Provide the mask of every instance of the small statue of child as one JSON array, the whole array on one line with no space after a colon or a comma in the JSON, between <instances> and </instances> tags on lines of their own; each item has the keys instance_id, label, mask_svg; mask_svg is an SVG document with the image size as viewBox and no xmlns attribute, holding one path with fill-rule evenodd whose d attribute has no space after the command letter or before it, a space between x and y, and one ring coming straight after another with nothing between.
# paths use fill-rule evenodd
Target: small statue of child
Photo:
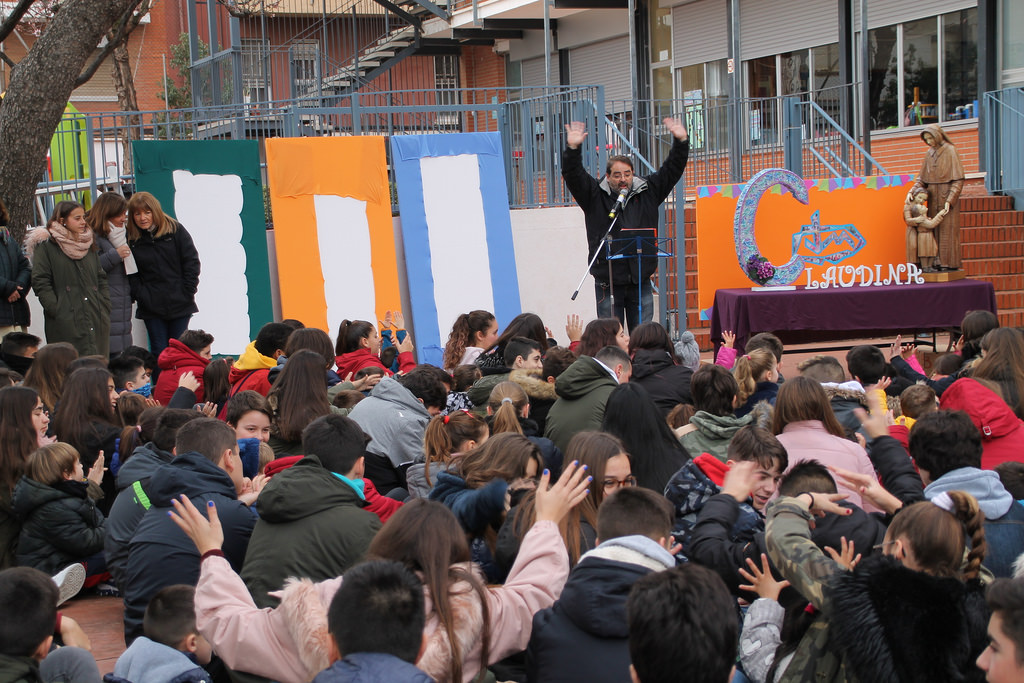
<instances>
[{"instance_id":1,"label":"small statue of child","mask_svg":"<svg viewBox=\"0 0 1024 683\"><path fill-rule=\"evenodd\" d=\"M927 217L928 209L926 202L928 193L922 190L912 195L904 207L904 220L907 226L906 238L907 242L907 262L919 264L924 272L936 272L935 258L938 254L938 245L933 231L942 221L949 210L945 208L931 218Z\"/></svg>"}]
</instances>

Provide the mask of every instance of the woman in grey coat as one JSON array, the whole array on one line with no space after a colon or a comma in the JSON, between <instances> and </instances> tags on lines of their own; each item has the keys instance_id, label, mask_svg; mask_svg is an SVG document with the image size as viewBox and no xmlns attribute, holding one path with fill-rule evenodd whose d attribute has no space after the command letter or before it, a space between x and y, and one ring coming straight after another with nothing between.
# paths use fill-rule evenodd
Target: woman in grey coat
<instances>
[{"instance_id":1,"label":"woman in grey coat","mask_svg":"<svg viewBox=\"0 0 1024 683\"><path fill-rule=\"evenodd\" d=\"M135 264L128 246L125 231L127 212L127 201L119 194L107 191L98 198L87 216L87 220L95 235L98 248L100 265L107 274L111 301L110 328L110 355L114 356L132 344L132 300L126 272L136 272Z\"/></svg>"}]
</instances>

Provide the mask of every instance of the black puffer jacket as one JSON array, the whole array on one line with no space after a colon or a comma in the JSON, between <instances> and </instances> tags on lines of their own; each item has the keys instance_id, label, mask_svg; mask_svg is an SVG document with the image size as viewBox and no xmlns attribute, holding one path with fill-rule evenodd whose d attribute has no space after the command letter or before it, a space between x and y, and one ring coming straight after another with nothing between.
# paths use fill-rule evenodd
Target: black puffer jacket
<instances>
[{"instance_id":1,"label":"black puffer jacket","mask_svg":"<svg viewBox=\"0 0 1024 683\"><path fill-rule=\"evenodd\" d=\"M195 300L200 274L200 259L191 236L179 223L176 231L155 239L150 232L143 231L138 240L129 243L138 267L138 273L128 276L132 297L138 304L136 317L140 319L172 319L185 317L198 311Z\"/></svg>"},{"instance_id":2,"label":"black puffer jacket","mask_svg":"<svg viewBox=\"0 0 1024 683\"><path fill-rule=\"evenodd\" d=\"M688 158L689 141L682 142L674 139L671 149L658 171L645 177L634 176L632 188L624 204L618 213L618 220L612 233L612 239L620 238L623 229L656 229L659 221L658 211L660 206L682 175ZM562 170L563 178L574 199L584 211L590 258L598 249L610 223L609 212L617 202L618 192L611 190L606 177L599 181L588 173L582 164L582 148L565 148L562 157ZM642 278L649 278L657 268L658 258L614 260L613 271L614 282L618 284L629 283L635 284ZM590 271L598 282L608 282L608 263L603 249ZM638 278L637 261L642 261L642 270Z\"/></svg>"},{"instance_id":3,"label":"black puffer jacket","mask_svg":"<svg viewBox=\"0 0 1024 683\"><path fill-rule=\"evenodd\" d=\"M646 390L663 415L667 415L677 404L683 403L687 404L692 403L690 386L693 373L690 368L675 364L671 356L663 349L637 349L633 354L631 382L637 383Z\"/></svg>"},{"instance_id":4,"label":"black puffer jacket","mask_svg":"<svg viewBox=\"0 0 1024 683\"><path fill-rule=\"evenodd\" d=\"M7 227L0 225L0 326L30 325L30 312L26 297L30 289L31 277L31 266L20 245L10 234ZM8 297L21 286L21 297L15 302L8 302Z\"/></svg>"},{"instance_id":5,"label":"black puffer jacket","mask_svg":"<svg viewBox=\"0 0 1024 683\"><path fill-rule=\"evenodd\" d=\"M18 565L31 566L53 576L69 564L82 561L103 550L105 519L88 496L85 484L78 482L63 482L56 487L47 486L23 476L15 488L11 506L22 521L17 554Z\"/></svg>"},{"instance_id":6,"label":"black puffer jacket","mask_svg":"<svg viewBox=\"0 0 1024 683\"><path fill-rule=\"evenodd\" d=\"M97 234L96 243L99 248L99 262L107 276L111 304L110 323L110 355L119 353L132 344L132 323L131 319L132 301L130 288L123 261L113 244L107 238Z\"/></svg>"}]
</instances>

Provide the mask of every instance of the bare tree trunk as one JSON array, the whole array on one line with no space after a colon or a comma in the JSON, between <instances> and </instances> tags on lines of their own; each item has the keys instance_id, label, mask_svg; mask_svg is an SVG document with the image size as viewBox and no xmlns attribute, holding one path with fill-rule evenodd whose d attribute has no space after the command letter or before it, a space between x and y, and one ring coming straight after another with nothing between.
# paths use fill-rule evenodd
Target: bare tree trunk
<instances>
[{"instance_id":1,"label":"bare tree trunk","mask_svg":"<svg viewBox=\"0 0 1024 683\"><path fill-rule=\"evenodd\" d=\"M112 75L119 102L119 110L126 112L135 112L139 110L133 75L131 70L126 40L115 47L112 56ZM127 130L121 139L122 145L123 173L132 174L131 142L139 138L139 129L140 117L136 115L126 115L123 120Z\"/></svg>"},{"instance_id":2,"label":"bare tree trunk","mask_svg":"<svg viewBox=\"0 0 1024 683\"><path fill-rule=\"evenodd\" d=\"M0 101L0 176L0 192L11 213L10 226L17 240L21 238L24 227L33 220L32 206L35 189L43 174L46 155L50 141L83 68L104 36L139 5L140 0L67 0L54 15L40 37L14 71L4 99Z\"/></svg>"}]
</instances>

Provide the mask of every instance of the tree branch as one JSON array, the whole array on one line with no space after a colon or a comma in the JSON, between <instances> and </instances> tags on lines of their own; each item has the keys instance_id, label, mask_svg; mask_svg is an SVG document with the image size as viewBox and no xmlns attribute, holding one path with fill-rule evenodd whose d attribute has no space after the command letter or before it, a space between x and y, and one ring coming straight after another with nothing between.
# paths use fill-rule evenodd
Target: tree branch
<instances>
[{"instance_id":1,"label":"tree branch","mask_svg":"<svg viewBox=\"0 0 1024 683\"><path fill-rule=\"evenodd\" d=\"M16 64L4 51L0 51L0 61L2 61L12 68L15 68Z\"/></svg>"},{"instance_id":2,"label":"tree branch","mask_svg":"<svg viewBox=\"0 0 1024 683\"><path fill-rule=\"evenodd\" d=\"M151 6L151 0L135 0L131 8L126 11L117 24L107 35L107 42L96 57L88 64L75 81L75 88L79 87L89 81L101 65L117 46L126 40L131 31L138 26L142 18Z\"/></svg>"},{"instance_id":3,"label":"tree branch","mask_svg":"<svg viewBox=\"0 0 1024 683\"><path fill-rule=\"evenodd\" d=\"M18 0L17 3L0 25L0 42L3 42L10 34L26 13L35 0Z\"/></svg>"}]
</instances>

